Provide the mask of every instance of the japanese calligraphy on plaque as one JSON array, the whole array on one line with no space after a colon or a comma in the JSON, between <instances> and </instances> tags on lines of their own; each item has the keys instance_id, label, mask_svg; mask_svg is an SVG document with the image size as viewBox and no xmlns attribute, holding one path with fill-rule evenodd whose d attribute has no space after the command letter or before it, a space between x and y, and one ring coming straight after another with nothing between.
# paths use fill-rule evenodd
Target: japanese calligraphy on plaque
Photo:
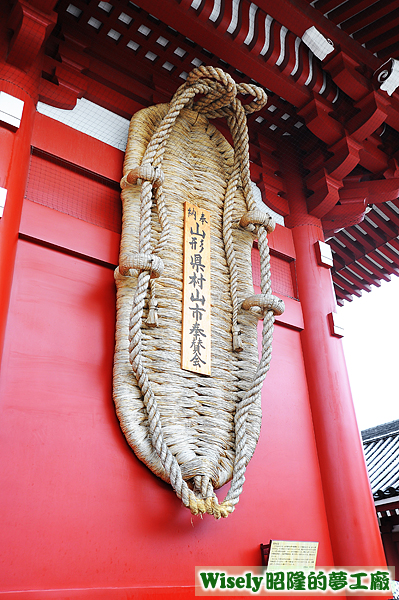
<instances>
[{"instance_id":1,"label":"japanese calligraphy on plaque","mask_svg":"<svg viewBox=\"0 0 399 600\"><path fill-rule=\"evenodd\" d=\"M182 345L181 367L186 370L205 375L211 375L211 312L210 257L210 215L208 211L199 208L185 201L184 236L183 296Z\"/></svg>"}]
</instances>

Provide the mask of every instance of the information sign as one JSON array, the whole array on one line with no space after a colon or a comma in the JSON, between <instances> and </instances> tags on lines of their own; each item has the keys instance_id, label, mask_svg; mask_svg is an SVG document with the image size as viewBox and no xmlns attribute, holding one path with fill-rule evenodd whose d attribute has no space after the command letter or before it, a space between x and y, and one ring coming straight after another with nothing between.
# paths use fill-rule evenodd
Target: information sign
<instances>
[{"instance_id":1,"label":"information sign","mask_svg":"<svg viewBox=\"0 0 399 600\"><path fill-rule=\"evenodd\" d=\"M272 540L270 550L268 561L268 568L280 567L289 568L315 568L318 546L318 542L298 541L288 541Z\"/></svg>"}]
</instances>

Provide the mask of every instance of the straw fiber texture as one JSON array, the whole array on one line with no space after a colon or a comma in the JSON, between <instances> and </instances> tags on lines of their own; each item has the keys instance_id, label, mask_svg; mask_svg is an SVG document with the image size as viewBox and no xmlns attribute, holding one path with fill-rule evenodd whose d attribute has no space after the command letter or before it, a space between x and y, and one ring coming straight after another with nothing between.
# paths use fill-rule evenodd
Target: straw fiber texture
<instances>
[{"instance_id":1,"label":"straw fiber texture","mask_svg":"<svg viewBox=\"0 0 399 600\"><path fill-rule=\"evenodd\" d=\"M122 430L135 453L155 474L172 485L177 495L193 514L208 512L217 518L228 516L234 509L242 489L245 469L254 451L259 437L261 421L260 389L269 364L274 314L282 310L280 301L271 296L266 231L271 230L269 217L246 218L244 228L239 221L255 209L253 199L249 199L249 175L236 170L247 152L247 140L243 141L244 150L235 151L201 111L212 117L219 110L217 97L223 95L222 86L235 86L221 70L199 68L178 91L170 105L157 105L136 113L131 121L122 182L123 222L119 268L115 272L117 291L117 323L114 374L114 399ZM180 369L182 323L184 206L186 200L211 214L211 332L212 338L211 377L199 375ZM252 285L251 252L254 235L263 240L263 296L258 303ZM235 94L226 109L231 130L238 121L236 111L244 112L241 105L237 108ZM258 317L264 317L263 334L263 362L259 366L257 339ZM233 478L233 483L227 498L220 505L214 491ZM192 99L198 93L209 94L213 103L193 105ZM248 310L242 310L241 303L250 298Z\"/></svg>"}]
</instances>

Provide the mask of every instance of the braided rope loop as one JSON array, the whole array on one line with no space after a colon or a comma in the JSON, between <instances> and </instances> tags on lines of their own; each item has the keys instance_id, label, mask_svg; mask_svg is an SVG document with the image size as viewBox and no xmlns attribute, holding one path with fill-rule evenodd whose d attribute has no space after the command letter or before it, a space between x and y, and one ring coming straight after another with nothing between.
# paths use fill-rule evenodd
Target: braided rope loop
<instances>
[{"instance_id":1,"label":"braided rope loop","mask_svg":"<svg viewBox=\"0 0 399 600\"><path fill-rule=\"evenodd\" d=\"M217 519L226 517L233 511L241 493L247 464L246 451L246 420L253 404L259 400L263 381L270 364L274 316L282 308L278 300L271 296L270 271L270 260L267 242L267 231L271 231L272 221L270 217L258 214L250 183L248 138L246 116L266 105L267 97L262 89L250 84L236 84L230 75L218 68L202 66L193 70L171 100L167 113L153 134L144 154L141 165L133 168L122 180L121 188L141 183L139 249L137 254L126 254L121 256L119 270L122 275L128 275L130 269L136 269L139 273L130 315L129 330L129 360L141 391L148 418L148 424L152 446L158 456L176 494L194 515L208 513ZM224 501L219 503L209 477L204 475L195 477L192 490L184 479L178 461L166 444L157 402L142 359L142 336L141 329L144 304L149 285L151 290L149 325L156 326L156 316L155 277L159 277L163 269L163 263L160 255L168 243L169 225L163 190L162 162L169 134L183 108L189 108L209 118L226 117L233 138L234 148L234 162L224 199L223 226L223 236L230 279L230 291L232 303L232 339L235 352L242 350L238 313L241 307L237 291L237 267L233 239L233 216L235 195L238 187L242 187L248 211L241 220L242 227L254 222L257 226L261 266L261 282L262 298L257 305L263 309L262 355L252 383L236 405L234 421L236 452L230 489ZM153 199L156 203L161 232L156 248L151 248L151 211ZM237 94L253 96L253 100L244 106L238 98ZM196 95L201 95L200 100L194 101Z\"/></svg>"}]
</instances>

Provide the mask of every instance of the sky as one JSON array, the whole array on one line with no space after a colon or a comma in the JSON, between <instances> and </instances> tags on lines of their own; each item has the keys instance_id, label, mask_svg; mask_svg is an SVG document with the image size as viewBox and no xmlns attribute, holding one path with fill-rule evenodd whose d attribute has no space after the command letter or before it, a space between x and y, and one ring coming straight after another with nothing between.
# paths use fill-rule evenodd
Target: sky
<instances>
[{"instance_id":1,"label":"sky","mask_svg":"<svg viewBox=\"0 0 399 600\"><path fill-rule=\"evenodd\" d=\"M345 331L343 340L344 349L358 424L361 431L399 418L399 278L393 275L390 282L382 281L379 289L373 286L371 293L363 292L361 299L355 297L351 303L344 301L344 306L337 309Z\"/></svg>"}]
</instances>

